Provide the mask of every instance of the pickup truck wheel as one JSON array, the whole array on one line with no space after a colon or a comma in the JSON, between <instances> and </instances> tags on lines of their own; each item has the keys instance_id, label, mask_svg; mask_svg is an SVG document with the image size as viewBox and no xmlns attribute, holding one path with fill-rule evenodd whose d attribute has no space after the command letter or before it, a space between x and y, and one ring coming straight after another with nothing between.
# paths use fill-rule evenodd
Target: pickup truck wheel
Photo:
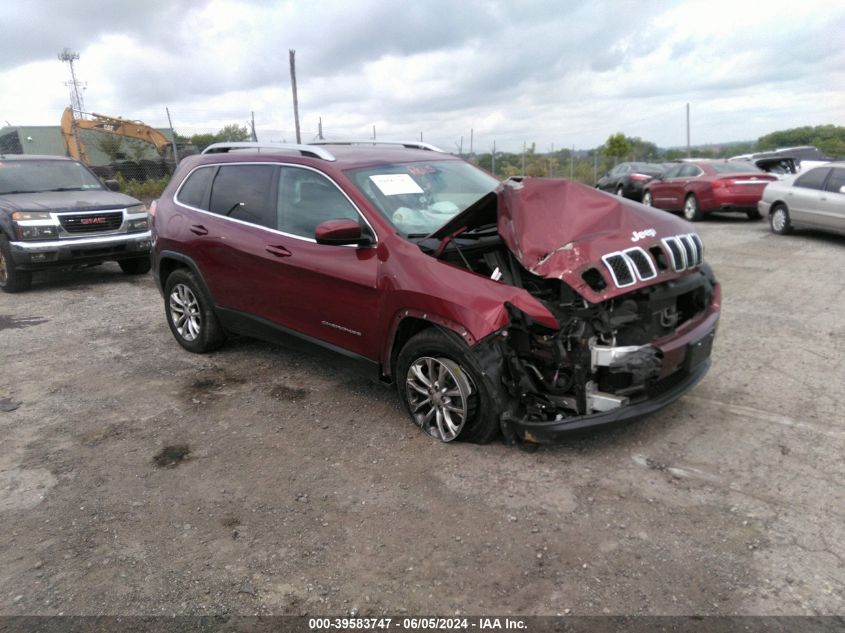
<instances>
[{"instance_id":1,"label":"pickup truck wheel","mask_svg":"<svg viewBox=\"0 0 845 633\"><path fill-rule=\"evenodd\" d=\"M689 221L693 222L701 220L703 216L701 212L697 198L694 194L688 194L685 200L683 212L684 217Z\"/></svg>"},{"instance_id":2,"label":"pickup truck wheel","mask_svg":"<svg viewBox=\"0 0 845 633\"><path fill-rule=\"evenodd\" d=\"M624 197L624 190L622 186L621 185L617 187L616 192L615 192L617 196L622 197Z\"/></svg>"},{"instance_id":3,"label":"pickup truck wheel","mask_svg":"<svg viewBox=\"0 0 845 633\"><path fill-rule=\"evenodd\" d=\"M399 396L412 419L425 432L435 438L445 442L456 440L486 444L495 438L499 430L498 414L481 369L464 344L435 328L429 328L412 337L398 354L396 365L396 383Z\"/></svg>"},{"instance_id":4,"label":"pickup truck wheel","mask_svg":"<svg viewBox=\"0 0 845 633\"><path fill-rule=\"evenodd\" d=\"M187 350L196 353L204 353L220 347L225 341L225 333L218 320L210 300L192 272L185 270L176 270L168 276L165 286L165 310L168 323L172 333L180 345Z\"/></svg>"},{"instance_id":5,"label":"pickup truck wheel","mask_svg":"<svg viewBox=\"0 0 845 633\"><path fill-rule=\"evenodd\" d=\"M770 216L770 226L773 233L780 235L786 235L792 232L793 228L791 223L786 205L779 203L772 208Z\"/></svg>"},{"instance_id":6,"label":"pickup truck wheel","mask_svg":"<svg viewBox=\"0 0 845 633\"><path fill-rule=\"evenodd\" d=\"M147 273L151 268L151 262L149 257L146 256L141 258L125 259L118 261L119 266L124 273L132 275L139 275Z\"/></svg>"},{"instance_id":7,"label":"pickup truck wheel","mask_svg":"<svg viewBox=\"0 0 845 633\"><path fill-rule=\"evenodd\" d=\"M643 194L642 203L643 205L648 206L653 206L653 204L652 195L650 191L645 191Z\"/></svg>"},{"instance_id":8,"label":"pickup truck wheel","mask_svg":"<svg viewBox=\"0 0 845 633\"><path fill-rule=\"evenodd\" d=\"M22 271L17 268L11 254L11 250L5 237L0 237L0 289L8 293L15 293L24 291L30 288L33 274L29 271Z\"/></svg>"}]
</instances>

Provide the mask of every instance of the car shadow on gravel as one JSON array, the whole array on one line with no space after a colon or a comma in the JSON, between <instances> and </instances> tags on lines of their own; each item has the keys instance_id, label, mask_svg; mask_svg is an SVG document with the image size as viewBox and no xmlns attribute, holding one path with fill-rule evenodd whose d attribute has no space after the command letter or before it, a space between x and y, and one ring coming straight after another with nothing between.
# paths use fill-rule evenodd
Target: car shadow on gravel
<instances>
[{"instance_id":1,"label":"car shadow on gravel","mask_svg":"<svg viewBox=\"0 0 845 633\"><path fill-rule=\"evenodd\" d=\"M52 292L56 290L71 290L76 291L89 290L96 286L101 286L116 283L138 284L147 280L150 275L128 275L122 272L116 264L105 264L96 266L40 271L34 273L32 287L26 294L42 292Z\"/></svg>"}]
</instances>

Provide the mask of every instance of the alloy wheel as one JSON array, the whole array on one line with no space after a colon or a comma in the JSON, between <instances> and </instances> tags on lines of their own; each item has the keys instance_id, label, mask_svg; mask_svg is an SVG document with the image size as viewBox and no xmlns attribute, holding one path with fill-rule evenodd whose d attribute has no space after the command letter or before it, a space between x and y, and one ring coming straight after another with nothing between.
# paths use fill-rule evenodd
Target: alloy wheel
<instances>
[{"instance_id":1,"label":"alloy wheel","mask_svg":"<svg viewBox=\"0 0 845 633\"><path fill-rule=\"evenodd\" d=\"M179 335L187 341L197 340L201 327L201 317L200 306L196 296L190 288L183 284L177 284L172 289L169 300L169 305L172 321Z\"/></svg>"},{"instance_id":2,"label":"alloy wheel","mask_svg":"<svg viewBox=\"0 0 845 633\"><path fill-rule=\"evenodd\" d=\"M786 213L782 207L778 207L774 212L771 219L772 228L777 232L782 232L786 226L787 222Z\"/></svg>"},{"instance_id":3,"label":"alloy wheel","mask_svg":"<svg viewBox=\"0 0 845 633\"><path fill-rule=\"evenodd\" d=\"M447 358L420 357L408 369L406 380L406 391L411 413L417 424L430 435L445 442L452 441L458 437L466 424L469 408L469 398L473 391L469 381L465 374L455 362Z\"/></svg>"}]
</instances>

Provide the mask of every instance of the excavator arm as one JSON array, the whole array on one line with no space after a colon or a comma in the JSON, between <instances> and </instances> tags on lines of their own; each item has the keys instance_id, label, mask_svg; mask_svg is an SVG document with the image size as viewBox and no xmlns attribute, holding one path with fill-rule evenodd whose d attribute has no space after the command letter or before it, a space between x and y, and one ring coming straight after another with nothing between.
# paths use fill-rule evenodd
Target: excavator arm
<instances>
[{"instance_id":1,"label":"excavator arm","mask_svg":"<svg viewBox=\"0 0 845 633\"><path fill-rule=\"evenodd\" d=\"M78 130L92 130L97 132L113 134L124 137L136 139L152 144L163 158L168 158L172 147L171 142L158 130L141 122L91 112L92 119L82 119L74 117L72 108L65 108L61 122L61 130L68 152L71 157L88 164L88 158L83 144L79 138Z\"/></svg>"}]
</instances>

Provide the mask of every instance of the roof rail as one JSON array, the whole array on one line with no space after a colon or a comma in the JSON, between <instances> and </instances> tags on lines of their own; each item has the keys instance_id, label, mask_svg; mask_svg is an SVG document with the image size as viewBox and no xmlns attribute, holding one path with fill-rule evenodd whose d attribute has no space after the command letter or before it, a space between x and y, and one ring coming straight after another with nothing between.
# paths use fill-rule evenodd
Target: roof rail
<instances>
[{"instance_id":1,"label":"roof rail","mask_svg":"<svg viewBox=\"0 0 845 633\"><path fill-rule=\"evenodd\" d=\"M260 152L262 149L274 151L293 151L298 152L302 155L322 159L328 161L336 161L335 156L330 152L322 148L316 147L309 145L286 143L258 142L221 142L210 145L204 149L202 154L221 153L226 153L232 150L245 149L251 149Z\"/></svg>"},{"instance_id":2,"label":"roof rail","mask_svg":"<svg viewBox=\"0 0 845 633\"><path fill-rule=\"evenodd\" d=\"M419 149L433 151L441 153L445 153L445 151L434 145L418 141L398 141L382 140L365 139L361 140L326 141L326 140L310 142L310 145L396 145L411 149Z\"/></svg>"}]
</instances>

